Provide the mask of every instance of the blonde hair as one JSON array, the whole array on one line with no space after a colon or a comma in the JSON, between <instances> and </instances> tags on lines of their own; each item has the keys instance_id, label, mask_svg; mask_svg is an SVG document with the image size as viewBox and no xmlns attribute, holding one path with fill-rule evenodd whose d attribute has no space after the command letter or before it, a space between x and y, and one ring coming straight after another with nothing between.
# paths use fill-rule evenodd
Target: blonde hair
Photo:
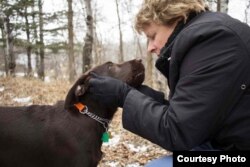
<instances>
[{"instance_id":1,"label":"blonde hair","mask_svg":"<svg viewBox=\"0 0 250 167\"><path fill-rule=\"evenodd\" d=\"M182 18L185 22L188 17L189 13L193 12L198 13L202 11L205 11L207 7L204 2L203 0L144 0L144 1L141 8L136 16L135 25L135 29L140 33L142 32L144 27L152 22L154 22L158 24L168 24L170 25L176 22L178 20Z\"/></svg>"}]
</instances>

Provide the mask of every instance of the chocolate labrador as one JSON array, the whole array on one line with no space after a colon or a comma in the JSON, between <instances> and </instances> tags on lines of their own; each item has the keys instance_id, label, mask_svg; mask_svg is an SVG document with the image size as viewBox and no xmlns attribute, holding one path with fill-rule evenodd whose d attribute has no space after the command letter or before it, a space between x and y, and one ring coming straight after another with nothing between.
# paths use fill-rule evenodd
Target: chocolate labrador
<instances>
[{"instance_id":1,"label":"chocolate labrador","mask_svg":"<svg viewBox=\"0 0 250 167\"><path fill-rule=\"evenodd\" d=\"M65 101L61 101L54 105L34 105L23 107L0 107L0 166L3 167L96 167L102 156L101 147L103 141L107 140L107 133L108 124L117 109L109 106L104 106L93 100L87 91L88 85L88 80L92 76L88 73L92 71L100 75L113 77L121 80L134 87L141 85L144 79L144 67L140 60L132 60L120 64L116 64L109 62L96 67L85 73L79 78L69 91L66 97Z\"/></svg>"}]
</instances>

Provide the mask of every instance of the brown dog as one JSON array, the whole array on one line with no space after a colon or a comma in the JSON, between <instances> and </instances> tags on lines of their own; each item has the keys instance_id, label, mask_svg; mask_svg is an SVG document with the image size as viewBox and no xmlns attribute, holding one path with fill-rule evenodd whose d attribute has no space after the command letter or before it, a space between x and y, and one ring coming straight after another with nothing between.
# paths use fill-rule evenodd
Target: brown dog
<instances>
[{"instance_id":1,"label":"brown dog","mask_svg":"<svg viewBox=\"0 0 250 167\"><path fill-rule=\"evenodd\" d=\"M89 76L89 72L92 71L100 75L113 77L121 80L134 87L138 86L144 81L144 67L140 60L133 60L120 64L115 64L111 62L98 66L87 72L80 77L73 86L68 93L65 102L62 101L52 106L46 105L35 105L24 107L0 107L0 167L81 167L96 167L102 156L101 149L102 141L101 139L107 130L108 123L112 118L117 108L112 108L108 106L104 106L95 101L89 96L87 91Z\"/></svg>"}]
</instances>

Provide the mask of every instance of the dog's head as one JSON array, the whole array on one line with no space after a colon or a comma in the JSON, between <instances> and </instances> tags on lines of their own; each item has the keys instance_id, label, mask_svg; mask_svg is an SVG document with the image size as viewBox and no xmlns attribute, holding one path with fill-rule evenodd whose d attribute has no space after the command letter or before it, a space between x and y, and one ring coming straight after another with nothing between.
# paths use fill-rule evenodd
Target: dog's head
<instances>
[{"instance_id":1,"label":"dog's head","mask_svg":"<svg viewBox=\"0 0 250 167\"><path fill-rule=\"evenodd\" d=\"M129 85L133 87L137 87L141 85L144 80L145 74L145 69L143 65L140 60L138 60L134 59L134 60L127 61L121 64L116 64L111 62L107 62L101 65L97 66L86 72L79 78L69 91L65 101L65 109L68 110L75 110L74 104L83 100L88 88L88 82L91 76L89 72L93 72L99 75L103 76L107 76L115 78L121 80L125 82Z\"/></svg>"}]
</instances>

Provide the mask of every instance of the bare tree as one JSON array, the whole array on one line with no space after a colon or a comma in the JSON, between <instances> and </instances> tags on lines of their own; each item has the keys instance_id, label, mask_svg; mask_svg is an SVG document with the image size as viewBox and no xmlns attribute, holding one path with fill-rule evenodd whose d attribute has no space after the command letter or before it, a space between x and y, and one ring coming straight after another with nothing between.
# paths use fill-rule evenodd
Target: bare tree
<instances>
[{"instance_id":1,"label":"bare tree","mask_svg":"<svg viewBox=\"0 0 250 167\"><path fill-rule=\"evenodd\" d=\"M93 17L92 13L91 0L84 0L85 4L86 12L86 23L87 29L86 34L84 40L85 43L83 47L82 62L82 68L83 72L87 71L91 67L90 63L91 64L92 51L93 43Z\"/></svg>"},{"instance_id":2,"label":"bare tree","mask_svg":"<svg viewBox=\"0 0 250 167\"><path fill-rule=\"evenodd\" d=\"M39 40L40 59L40 63L38 73L39 78L43 80L45 79L45 72L44 55L45 54L44 51L44 43L43 30L44 26L43 15L43 5L42 0L38 0L39 16L39 38L40 42Z\"/></svg>"},{"instance_id":3,"label":"bare tree","mask_svg":"<svg viewBox=\"0 0 250 167\"><path fill-rule=\"evenodd\" d=\"M116 9L118 20L119 35L119 55L118 59L120 59L117 61L122 62L124 61L123 48L123 39L121 27L121 21L120 17L119 8L118 0L115 0L116 5Z\"/></svg>"},{"instance_id":4,"label":"bare tree","mask_svg":"<svg viewBox=\"0 0 250 167\"><path fill-rule=\"evenodd\" d=\"M69 60L68 64L69 72L69 79L71 82L75 80L76 75L75 66L74 49L74 40L73 36L74 38L73 31L73 13L72 4L72 0L67 0L68 2L68 16L67 14L68 18L68 43L69 41L68 48L68 53L69 51L68 56Z\"/></svg>"},{"instance_id":5,"label":"bare tree","mask_svg":"<svg viewBox=\"0 0 250 167\"><path fill-rule=\"evenodd\" d=\"M96 7L96 3L95 3L93 8L94 16L93 21L93 25L94 39L93 44L95 55L92 63L95 64L100 64L101 62L102 53L104 53L102 46L102 41L100 36L100 40L99 38L96 30L97 26L96 28L97 24L97 17L98 11Z\"/></svg>"},{"instance_id":6,"label":"bare tree","mask_svg":"<svg viewBox=\"0 0 250 167\"><path fill-rule=\"evenodd\" d=\"M0 25L2 38L3 44L3 54L4 58L5 70L6 76L8 73L8 68L7 63L8 65L7 58L5 50L6 46L5 34L5 30L4 21L5 17L6 17L4 13L0 10Z\"/></svg>"},{"instance_id":7,"label":"bare tree","mask_svg":"<svg viewBox=\"0 0 250 167\"><path fill-rule=\"evenodd\" d=\"M28 10L28 5L26 5L28 4L24 5L24 13L23 15L25 19L25 28L27 40L27 45L26 49L27 53L27 61L28 59L27 65L28 63L28 68L27 75L30 76L32 75L31 57L31 53L32 47L30 39L30 24L29 22L27 8Z\"/></svg>"},{"instance_id":8,"label":"bare tree","mask_svg":"<svg viewBox=\"0 0 250 167\"><path fill-rule=\"evenodd\" d=\"M225 13L229 12L228 11L228 6L229 0L217 0L217 11Z\"/></svg>"},{"instance_id":9,"label":"bare tree","mask_svg":"<svg viewBox=\"0 0 250 167\"><path fill-rule=\"evenodd\" d=\"M139 58L143 57L143 53L142 48L138 35L135 35L136 39L137 48L136 53L136 57Z\"/></svg>"},{"instance_id":10,"label":"bare tree","mask_svg":"<svg viewBox=\"0 0 250 167\"><path fill-rule=\"evenodd\" d=\"M16 63L15 61L15 57L13 51L13 42L14 42L12 33L12 29L10 25L10 21L9 17L5 15L1 10L0 13L0 17L1 21L3 24L3 34L5 34L5 44L6 48L5 53L5 67L6 75L10 75L14 76L15 72Z\"/></svg>"},{"instance_id":11,"label":"bare tree","mask_svg":"<svg viewBox=\"0 0 250 167\"><path fill-rule=\"evenodd\" d=\"M207 3L210 10L217 10L217 0L205 0Z\"/></svg>"},{"instance_id":12,"label":"bare tree","mask_svg":"<svg viewBox=\"0 0 250 167\"><path fill-rule=\"evenodd\" d=\"M6 44L6 41L4 35L4 30L3 26L0 26L1 29L1 32L3 44L3 54L4 58L5 70L6 75L8 73L8 69L7 66L8 68L7 64L7 60L6 57L7 59L5 51L6 46L5 42ZM2 20L0 18L0 25L2 24Z\"/></svg>"},{"instance_id":13,"label":"bare tree","mask_svg":"<svg viewBox=\"0 0 250 167\"><path fill-rule=\"evenodd\" d=\"M221 0L217 0L217 11L221 11Z\"/></svg>"},{"instance_id":14,"label":"bare tree","mask_svg":"<svg viewBox=\"0 0 250 167\"><path fill-rule=\"evenodd\" d=\"M213 5L213 1L211 0L207 0L209 8L210 7L214 6Z\"/></svg>"},{"instance_id":15,"label":"bare tree","mask_svg":"<svg viewBox=\"0 0 250 167\"><path fill-rule=\"evenodd\" d=\"M131 25L130 25L134 35L134 40L133 47L134 45L136 50L135 53L136 53L135 56L137 58L141 58L143 57L143 53L141 44L138 34L135 30L134 28L133 21ZM124 1L125 8L129 16L130 15L131 15L133 9L133 5L134 5L131 0L127 1ZM133 15L130 19L129 17L129 20L133 20L134 16ZM129 23L131 23L130 21ZM126 53L125 54L126 56Z\"/></svg>"},{"instance_id":16,"label":"bare tree","mask_svg":"<svg viewBox=\"0 0 250 167\"><path fill-rule=\"evenodd\" d=\"M250 0L248 0L245 11L245 21L248 25L248 12L250 8Z\"/></svg>"},{"instance_id":17,"label":"bare tree","mask_svg":"<svg viewBox=\"0 0 250 167\"><path fill-rule=\"evenodd\" d=\"M32 8L32 26L34 31L33 34L34 32L35 47L33 48L34 50L36 62L35 64L36 64L35 70L38 72L40 61L39 53L38 48L39 47L37 47L39 43L38 38L37 26L36 19L35 4L36 6L35 1L33 1Z\"/></svg>"}]
</instances>

